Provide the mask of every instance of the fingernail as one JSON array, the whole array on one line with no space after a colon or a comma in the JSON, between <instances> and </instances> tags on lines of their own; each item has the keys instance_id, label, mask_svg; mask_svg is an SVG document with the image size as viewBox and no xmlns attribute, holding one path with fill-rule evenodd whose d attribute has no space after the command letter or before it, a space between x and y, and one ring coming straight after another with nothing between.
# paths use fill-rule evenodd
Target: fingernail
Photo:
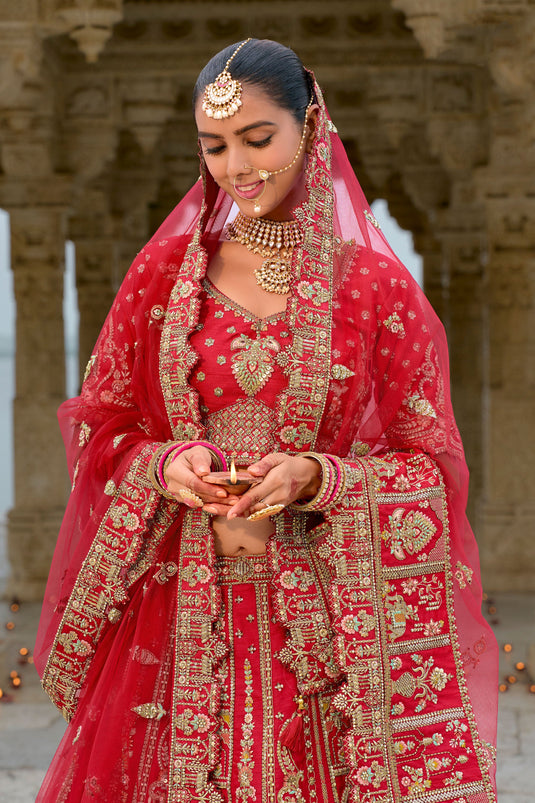
<instances>
[{"instance_id":1,"label":"fingernail","mask_svg":"<svg viewBox=\"0 0 535 803\"><path fill-rule=\"evenodd\" d=\"M227 495L225 491L221 490L220 490L216 492L216 496L224 498Z\"/></svg>"},{"instance_id":2,"label":"fingernail","mask_svg":"<svg viewBox=\"0 0 535 803\"><path fill-rule=\"evenodd\" d=\"M211 514L217 514L217 510L213 507L209 505L203 508L204 510L205 511Z\"/></svg>"}]
</instances>

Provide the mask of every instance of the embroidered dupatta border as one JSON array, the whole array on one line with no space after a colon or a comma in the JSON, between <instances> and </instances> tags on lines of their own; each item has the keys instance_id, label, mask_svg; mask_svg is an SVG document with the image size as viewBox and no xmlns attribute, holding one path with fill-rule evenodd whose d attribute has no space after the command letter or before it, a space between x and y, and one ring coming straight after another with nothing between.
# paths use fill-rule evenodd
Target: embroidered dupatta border
<instances>
[{"instance_id":1,"label":"embroidered dupatta border","mask_svg":"<svg viewBox=\"0 0 535 803\"><path fill-rule=\"evenodd\" d=\"M488 773L489 756L480 740L468 693L455 626L453 598L453 574L449 550L448 510L444 485L438 468L427 455L394 453L382 458L363 459L351 464L360 477L341 507L328 515L329 533L318 552L330 565L333 576L329 592L330 611L335 632L334 658L347 677L333 703L351 723L344 738L345 757L349 768L350 803L435 803L464 800L468 803L490 803L496 801ZM395 632L388 632L388 582L393 578L420 579L432 573L438 587L442 583L445 599L440 611L448 616L443 635L436 641L426 636L398 641ZM415 521L413 530L403 529L407 551L419 552L409 538L428 538L424 561L411 562L412 554L402 556L396 543L397 525ZM412 476L420 490L402 495L395 492L400 476ZM405 715L401 698L421 700L410 716ZM448 664L452 654L455 670ZM441 664L453 670L448 674Z\"/></svg>"},{"instance_id":2,"label":"embroidered dupatta border","mask_svg":"<svg viewBox=\"0 0 535 803\"><path fill-rule=\"evenodd\" d=\"M216 720L220 690L215 674L217 664L224 656L225 646L211 631L222 601L215 581L215 559L211 534L201 514L189 512L185 515L178 569L179 578L175 673L173 692L169 781L169 802L219 801L219 793L209 777L219 753L219 738ZM330 170L330 150L324 142L329 136L329 121L324 113L319 121L314 149L306 174L307 201L294 212L303 230L303 249L295 249L293 262L294 278L288 312L288 325L292 335L292 347L285 370L288 376L288 388L281 395L277 406L278 429L274 436L284 451L304 451L315 445L327 398L331 364L333 226L333 191ZM188 377L198 358L187 338L199 320L201 282L209 262L200 237L208 211L204 203L198 225L176 277L163 324L160 352L160 379L171 429L176 440L193 440L204 436L197 393L188 386ZM333 662L326 604L318 589L316 614L309 635L317 654L302 664L301 679L314 664L315 678L308 686L319 689L338 674ZM318 648L316 629L320 635L322 647ZM193 709L199 714L192 725Z\"/></svg>"},{"instance_id":3,"label":"embroidered dupatta border","mask_svg":"<svg viewBox=\"0 0 535 803\"><path fill-rule=\"evenodd\" d=\"M154 552L172 523L177 506L173 503L160 505L162 498L150 485L147 474L148 466L156 445L148 444L134 458L124 478L117 489L112 485L112 498L78 576L62 617L42 679L43 688L68 722L75 713L78 693L84 682L94 653L106 627L118 623L122 615L121 607L129 598L127 590L147 566L145 551Z\"/></svg>"}]
</instances>

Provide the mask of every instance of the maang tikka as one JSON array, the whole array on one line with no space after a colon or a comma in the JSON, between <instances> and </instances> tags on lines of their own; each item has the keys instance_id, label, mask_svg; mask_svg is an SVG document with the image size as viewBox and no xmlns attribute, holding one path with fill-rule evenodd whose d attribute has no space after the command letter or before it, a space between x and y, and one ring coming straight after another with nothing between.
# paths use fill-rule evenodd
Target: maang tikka
<instances>
[{"instance_id":1,"label":"maang tikka","mask_svg":"<svg viewBox=\"0 0 535 803\"><path fill-rule=\"evenodd\" d=\"M249 42L252 38L248 38L239 45L231 56L227 61L222 71L216 78L214 82L207 85L203 96L202 109L209 118L220 119L231 117L237 112L242 104L241 98L242 88L241 83L232 77L228 70L229 66L231 62L243 46Z\"/></svg>"}]
</instances>

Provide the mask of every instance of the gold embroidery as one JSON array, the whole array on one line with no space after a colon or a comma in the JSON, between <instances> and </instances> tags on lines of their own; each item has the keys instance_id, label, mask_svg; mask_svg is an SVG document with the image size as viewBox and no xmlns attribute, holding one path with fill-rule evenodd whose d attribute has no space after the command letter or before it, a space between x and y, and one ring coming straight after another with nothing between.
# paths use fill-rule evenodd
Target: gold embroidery
<instances>
[{"instance_id":1,"label":"gold embroidery","mask_svg":"<svg viewBox=\"0 0 535 803\"><path fill-rule=\"evenodd\" d=\"M132 708L132 711L136 713L140 716L146 719L154 719L161 720L167 713L161 704L162 703L146 703Z\"/></svg>"},{"instance_id":2,"label":"gold embroidery","mask_svg":"<svg viewBox=\"0 0 535 803\"><path fill-rule=\"evenodd\" d=\"M89 376L93 367L94 364L97 358L95 354L93 354L90 358L86 366L84 373L83 381L85 382Z\"/></svg>"},{"instance_id":3,"label":"gold embroidery","mask_svg":"<svg viewBox=\"0 0 535 803\"><path fill-rule=\"evenodd\" d=\"M389 518L389 527L383 530L382 536L385 541L390 541L390 548L393 555L400 560L404 559L407 553L411 555L422 550L431 540L437 531L436 527L428 516L417 510L406 512L405 508L397 508Z\"/></svg>"},{"instance_id":4,"label":"gold embroidery","mask_svg":"<svg viewBox=\"0 0 535 803\"><path fill-rule=\"evenodd\" d=\"M166 584L178 571L178 567L176 563L172 562L167 562L160 565L159 571L153 575L153 579L161 585Z\"/></svg>"},{"instance_id":5,"label":"gold embroidery","mask_svg":"<svg viewBox=\"0 0 535 803\"><path fill-rule=\"evenodd\" d=\"M91 427L85 422L80 423L79 438L79 446L82 447L89 441L91 431Z\"/></svg>"},{"instance_id":6,"label":"gold embroidery","mask_svg":"<svg viewBox=\"0 0 535 803\"><path fill-rule=\"evenodd\" d=\"M402 340L405 336L405 330L404 325L399 315L394 311L388 318L383 321L383 325L391 332L398 335Z\"/></svg>"},{"instance_id":7,"label":"gold embroidery","mask_svg":"<svg viewBox=\"0 0 535 803\"><path fill-rule=\"evenodd\" d=\"M274 450L275 443L274 432L277 419L276 411L260 401L248 398L243 399L232 405L207 416L206 421L206 434L207 440L219 445L225 452L229 458L255 461Z\"/></svg>"},{"instance_id":8,"label":"gold embroidery","mask_svg":"<svg viewBox=\"0 0 535 803\"><path fill-rule=\"evenodd\" d=\"M370 211L366 209L363 213L365 217L375 228L380 229L380 225L376 219Z\"/></svg>"},{"instance_id":9,"label":"gold embroidery","mask_svg":"<svg viewBox=\"0 0 535 803\"><path fill-rule=\"evenodd\" d=\"M341 364L334 364L331 369L331 375L334 380L342 381L355 375L355 372L345 366Z\"/></svg>"},{"instance_id":10,"label":"gold embroidery","mask_svg":"<svg viewBox=\"0 0 535 803\"><path fill-rule=\"evenodd\" d=\"M113 624L123 615L117 605L127 601L128 569L138 560L147 526L146 521L151 520L160 501L159 496L148 483L147 470L152 451L148 446L136 457L111 502L80 571L62 618L50 656L43 674L42 685L52 700L61 710L65 719L70 720L76 710L77 694L85 679L95 647L108 620ZM157 540L169 526L171 521L162 517L159 524L152 520L153 535ZM130 529L117 529L118 522L128 525Z\"/></svg>"},{"instance_id":11,"label":"gold embroidery","mask_svg":"<svg viewBox=\"0 0 535 803\"><path fill-rule=\"evenodd\" d=\"M249 396L255 395L266 383L273 373L274 366L270 351L277 353L281 348L273 336L262 337L257 332L257 339L253 340L244 334L242 334L231 342L231 349L235 351L240 349L239 353L232 355L232 372L240 388Z\"/></svg>"},{"instance_id":12,"label":"gold embroidery","mask_svg":"<svg viewBox=\"0 0 535 803\"><path fill-rule=\"evenodd\" d=\"M460 588L464 589L466 586L472 582L473 570L459 561L457 561L456 567L455 576Z\"/></svg>"},{"instance_id":13,"label":"gold embroidery","mask_svg":"<svg viewBox=\"0 0 535 803\"><path fill-rule=\"evenodd\" d=\"M434 418L437 418L437 414L430 402L426 399L414 394L406 399L404 402L408 408L417 414Z\"/></svg>"}]
</instances>

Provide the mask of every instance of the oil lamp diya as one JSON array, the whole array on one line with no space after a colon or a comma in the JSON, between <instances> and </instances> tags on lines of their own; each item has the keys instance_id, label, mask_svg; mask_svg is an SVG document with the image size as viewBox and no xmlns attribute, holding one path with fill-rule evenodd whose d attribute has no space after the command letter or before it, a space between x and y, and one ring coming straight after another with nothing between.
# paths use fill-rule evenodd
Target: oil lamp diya
<instances>
[{"instance_id":1,"label":"oil lamp diya","mask_svg":"<svg viewBox=\"0 0 535 803\"><path fill-rule=\"evenodd\" d=\"M240 495L244 493L251 487L259 482L260 478L255 477L245 470L237 470L233 459L229 471L210 472L202 477L203 481L223 487L229 494Z\"/></svg>"}]
</instances>

